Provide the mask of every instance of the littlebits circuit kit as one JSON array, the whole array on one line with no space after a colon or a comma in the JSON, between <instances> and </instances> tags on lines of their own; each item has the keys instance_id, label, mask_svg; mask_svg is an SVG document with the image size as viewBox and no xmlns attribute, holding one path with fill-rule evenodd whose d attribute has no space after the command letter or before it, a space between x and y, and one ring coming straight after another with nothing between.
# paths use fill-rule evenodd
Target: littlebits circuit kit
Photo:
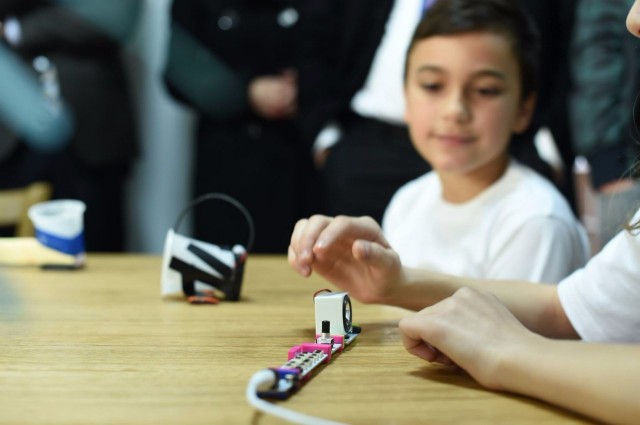
<instances>
[{"instance_id":1,"label":"littlebits circuit kit","mask_svg":"<svg viewBox=\"0 0 640 425\"><path fill-rule=\"evenodd\" d=\"M268 369L273 377L271 385L258 388L257 395L262 398L281 399L286 399L312 377L314 372L320 365L329 363L333 355L340 352L360 334L360 328L352 325L352 314L350 298L346 292L332 292L325 290L314 297L315 308L316 338L314 342L308 342L292 347L288 352L288 361L280 366Z\"/></svg>"},{"instance_id":2,"label":"littlebits circuit kit","mask_svg":"<svg viewBox=\"0 0 640 425\"><path fill-rule=\"evenodd\" d=\"M244 268L254 237L254 226L249 212L238 201L224 194L212 193L197 198L181 212L173 228L169 229L166 237L162 263L161 292L164 297L171 296L186 297L191 304L218 304L221 300L236 301L240 299ZM336 423L300 413L266 401L267 399L284 400L300 389L322 366L327 364L360 334L361 329L352 324L352 304L347 292L333 292L326 289L314 293L315 315L315 340L294 346L288 350L287 361L280 366L264 369L255 373L248 383L246 394L248 401L258 409L296 423L309 424L334 424ZM239 244L227 248L178 234L178 228L184 216L201 203L209 200L224 201L236 207L245 217L249 231L249 238L245 246Z\"/></svg>"},{"instance_id":3,"label":"littlebits circuit kit","mask_svg":"<svg viewBox=\"0 0 640 425\"><path fill-rule=\"evenodd\" d=\"M337 425L338 423L291 410L281 405L270 403L267 399L285 400L299 389L314 376L314 372L318 371L321 366L330 363L333 357L344 350L346 346L352 343L360 333L361 329L352 325L352 312L350 298L346 292L331 292L327 290L317 292L314 297L315 309L316 335L315 341L303 343L290 348L288 352L288 361L280 366L261 370L255 373L249 381L246 391L246 397L250 404L261 411L277 416L294 423L314 425Z\"/></svg>"}]
</instances>

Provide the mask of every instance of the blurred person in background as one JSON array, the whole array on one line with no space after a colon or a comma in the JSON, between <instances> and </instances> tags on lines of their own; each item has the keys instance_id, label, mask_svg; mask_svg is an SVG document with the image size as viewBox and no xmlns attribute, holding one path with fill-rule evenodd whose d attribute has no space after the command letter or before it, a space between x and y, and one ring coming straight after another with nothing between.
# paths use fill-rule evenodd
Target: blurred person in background
<instances>
[{"instance_id":1,"label":"blurred person in background","mask_svg":"<svg viewBox=\"0 0 640 425\"><path fill-rule=\"evenodd\" d=\"M25 101L21 96L5 97L0 112L15 109L30 112L32 116L20 117L22 125L16 125L17 120L9 114L0 114L0 190L23 186L42 179L51 183L54 199L69 198L83 200L87 206L85 217L85 238L87 251L122 251L124 234L123 190L130 166L137 153L137 146L133 112L120 55L122 46L134 30L141 7L139 0L121 0L114 2L98 0L0 0L0 40L4 51L22 62L12 70L26 75L15 78L29 79L41 85L42 101L62 105L69 113L72 125L64 135L45 135L50 139L35 140L33 127L42 126L42 118L29 106L18 104ZM4 89L12 86L13 72L1 76ZM52 127L50 131L61 131Z\"/></svg>"},{"instance_id":2,"label":"blurred person in background","mask_svg":"<svg viewBox=\"0 0 640 425\"><path fill-rule=\"evenodd\" d=\"M640 185L636 182L637 174L632 166L640 153L638 141L640 136L634 124L638 119L637 97L640 86L640 57L638 53L638 41L619 24L625 17L634 0L609 0L605 2L594 0L578 0L576 20L571 49L571 69L573 80L573 88L570 99L573 142L576 153L585 157L589 163L591 175L591 183L599 198L597 214L600 218L599 229L599 241L603 246L622 228L629 218L629 211L633 211L640 196Z\"/></svg>"},{"instance_id":3,"label":"blurred person in background","mask_svg":"<svg viewBox=\"0 0 640 425\"><path fill-rule=\"evenodd\" d=\"M433 1L413 0L382 0L374 2L363 0L343 1L335 15L326 15L326 23L315 28L332 28L335 40L331 49L319 53L332 56L332 64L317 96L308 98L302 93L300 111L300 127L307 144L313 147L315 164L321 175L322 212L331 215L370 215L379 222L393 193L405 183L427 172L430 168L412 146L403 117L404 109L402 78L404 58L411 36L424 11L430 7ZM326 43L327 36L316 36L312 37Z\"/></svg>"},{"instance_id":4,"label":"blurred person in background","mask_svg":"<svg viewBox=\"0 0 640 425\"><path fill-rule=\"evenodd\" d=\"M247 208L254 220L256 233L253 251L264 253L285 253L288 245L288 235L297 220L315 210L312 186L316 183L309 147L303 143L296 124L302 80L310 81L309 87L318 87L307 73L323 73L322 66L312 67L313 56L307 47L306 28L316 22L316 16L331 16L335 1L311 3L289 0L174 0L171 11L171 36L164 78L170 93L177 99L195 110L198 115L193 191L195 197L211 192L222 192L236 199ZM233 245L247 240L247 226L242 215L234 208L223 203L209 203L195 208L195 238L222 245ZM176 143L190 143L186 139Z\"/></svg>"},{"instance_id":5,"label":"blurred person in background","mask_svg":"<svg viewBox=\"0 0 640 425\"><path fill-rule=\"evenodd\" d=\"M542 47L540 57L540 63L537 106L530 129L512 141L512 155L552 180L574 208L574 198L571 167L574 159L574 153L569 115L570 74L569 70L570 48L576 5L576 0L519 0L531 16L539 30ZM558 158L542 158L538 150L539 132L543 128L548 130L557 151ZM561 159L561 164L553 163Z\"/></svg>"}]
</instances>

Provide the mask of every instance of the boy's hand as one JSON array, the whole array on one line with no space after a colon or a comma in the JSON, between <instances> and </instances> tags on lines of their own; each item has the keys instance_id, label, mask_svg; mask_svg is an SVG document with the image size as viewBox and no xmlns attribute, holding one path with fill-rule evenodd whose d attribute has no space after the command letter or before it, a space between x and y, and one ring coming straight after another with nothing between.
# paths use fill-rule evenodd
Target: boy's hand
<instances>
[{"instance_id":1,"label":"boy's hand","mask_svg":"<svg viewBox=\"0 0 640 425\"><path fill-rule=\"evenodd\" d=\"M403 276L400 260L396 252L391 249L378 224L370 217L357 218L340 216L335 218L318 215L301 220L296 224L291 239L288 255L289 264L303 276L308 276L314 271L341 289L349 292L350 296L364 303L384 303L399 286Z\"/></svg>"}]
</instances>

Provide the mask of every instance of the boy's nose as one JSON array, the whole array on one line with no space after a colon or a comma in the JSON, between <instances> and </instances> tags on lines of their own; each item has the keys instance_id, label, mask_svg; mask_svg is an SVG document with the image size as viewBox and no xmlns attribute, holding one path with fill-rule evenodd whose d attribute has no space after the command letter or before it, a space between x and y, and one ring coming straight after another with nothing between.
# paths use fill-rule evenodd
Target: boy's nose
<instances>
[{"instance_id":1,"label":"boy's nose","mask_svg":"<svg viewBox=\"0 0 640 425\"><path fill-rule=\"evenodd\" d=\"M466 98L464 92L454 92L449 95L447 99L446 110L446 119L456 122L464 122L468 121L471 117L471 112Z\"/></svg>"}]
</instances>

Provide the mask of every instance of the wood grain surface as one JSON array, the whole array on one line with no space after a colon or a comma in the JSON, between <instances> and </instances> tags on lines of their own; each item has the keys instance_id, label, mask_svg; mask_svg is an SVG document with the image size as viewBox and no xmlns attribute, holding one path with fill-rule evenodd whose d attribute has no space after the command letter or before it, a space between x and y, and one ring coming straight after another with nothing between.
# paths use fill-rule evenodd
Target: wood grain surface
<instances>
[{"instance_id":1,"label":"wood grain surface","mask_svg":"<svg viewBox=\"0 0 640 425\"><path fill-rule=\"evenodd\" d=\"M314 339L314 291L330 286L319 278L303 279L295 274L282 256L251 256L248 262L241 301L197 306L175 300L169 301L160 299L160 257L137 255L90 255L84 271L45 271L30 267L0 269L0 424L281 424L283 420L256 412L247 402L244 393L249 378L260 369L285 363L289 347ZM348 350L338 355L284 405L301 412L351 424L551 424L588 423L585 419L553 406L523 397L484 390L462 371L426 363L403 351L396 322L408 312L396 308L363 304L353 301L354 322L363 328L362 334Z\"/></svg>"}]
</instances>

